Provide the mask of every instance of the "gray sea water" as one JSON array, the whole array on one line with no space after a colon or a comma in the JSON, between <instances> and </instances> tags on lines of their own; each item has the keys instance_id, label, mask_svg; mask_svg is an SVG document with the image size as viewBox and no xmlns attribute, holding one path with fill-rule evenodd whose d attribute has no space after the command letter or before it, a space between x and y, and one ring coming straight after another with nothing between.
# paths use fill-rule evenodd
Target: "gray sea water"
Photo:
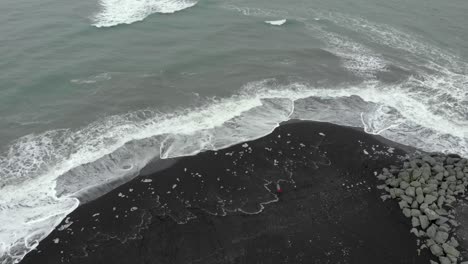
<instances>
[{"instance_id":1,"label":"gray sea water","mask_svg":"<svg viewBox=\"0 0 468 264\"><path fill-rule=\"evenodd\" d=\"M267 134L281 122L293 118L322 121L362 127L369 133L379 134L389 139L431 151L454 152L468 156L468 2L462 0L426 1L380 0L329 1L303 0L286 1L272 0L101 0L69 1L3 0L0 7L0 263L12 263L19 260L79 205L77 198L94 186L105 186L118 179L134 177L150 160L194 154L204 150L221 148Z\"/></svg>"}]
</instances>

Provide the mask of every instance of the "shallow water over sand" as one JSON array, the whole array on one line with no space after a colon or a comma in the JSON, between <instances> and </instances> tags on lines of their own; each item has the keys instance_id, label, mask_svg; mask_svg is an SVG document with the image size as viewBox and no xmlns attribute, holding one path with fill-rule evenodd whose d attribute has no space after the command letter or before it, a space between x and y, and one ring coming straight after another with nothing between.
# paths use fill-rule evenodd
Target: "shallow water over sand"
<instances>
[{"instance_id":1,"label":"shallow water over sand","mask_svg":"<svg viewBox=\"0 0 468 264\"><path fill-rule=\"evenodd\" d=\"M178 1L174 0L122 1L105 0L70 3L18 1L8 0L0 4L6 15L0 17L0 33L2 37L0 70L0 222L5 223L0 230L0 256L10 254L17 258L32 248L78 205L75 195L92 190L110 190L104 186L134 177L150 160L195 154L202 150L223 148L245 140L254 139L270 133L280 122L293 118L331 122L344 125L363 127L366 132L378 134L395 141L431 151L468 153L467 29L463 26L468 4L453 0L443 2L361 1L345 4L340 1L296 1L292 3L281 1Z\"/></svg>"}]
</instances>

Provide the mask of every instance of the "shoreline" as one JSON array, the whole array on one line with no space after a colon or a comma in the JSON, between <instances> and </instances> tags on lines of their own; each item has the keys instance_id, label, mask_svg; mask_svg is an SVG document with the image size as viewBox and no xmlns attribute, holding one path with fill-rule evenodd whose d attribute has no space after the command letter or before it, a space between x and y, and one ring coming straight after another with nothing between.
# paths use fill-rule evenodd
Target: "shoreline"
<instances>
[{"instance_id":1,"label":"shoreline","mask_svg":"<svg viewBox=\"0 0 468 264\"><path fill-rule=\"evenodd\" d=\"M73 197L78 199L80 202L80 206L85 204L98 198L105 195L116 188L129 182L136 178L153 174L172 166L178 162L181 159L195 156L207 151L221 151L246 142L251 142L267 136L274 132L278 127L296 123L308 122L315 123L315 121L296 119L292 119L287 121L282 122L269 133L265 135L255 139L244 141L224 147L224 148L216 150L204 150L196 154L172 158L164 159L158 158L145 165L140 171L137 176L130 175L125 177L116 179L112 181L102 185L91 186L74 194ZM394 142L379 135L371 134L374 138L387 145L395 148L399 148L405 151L409 154L413 154L417 152L424 153L424 152L413 147ZM353 129L359 132L365 133L363 128L359 127L336 125L338 126ZM319 123L329 123L327 122L316 122ZM94 191L99 190L101 191Z\"/></svg>"},{"instance_id":2,"label":"shoreline","mask_svg":"<svg viewBox=\"0 0 468 264\"><path fill-rule=\"evenodd\" d=\"M415 237L409 233L410 227L396 204L382 202L374 173L401 160L408 154L396 145L390 146L384 143L381 138L367 134L354 128L338 126L333 124L294 120L282 124L265 137L235 145L223 150L202 152L194 156L183 157L171 166L156 172L146 171L141 175L98 198L82 205L68 216L58 228L39 244L38 249L28 254L20 263L183 263L194 262L198 259L200 263L281 263L288 259L300 257L304 263L316 262L349 263L429 263L430 254L424 251L418 257ZM276 192L277 183L281 186L282 192Z\"/></svg>"}]
</instances>

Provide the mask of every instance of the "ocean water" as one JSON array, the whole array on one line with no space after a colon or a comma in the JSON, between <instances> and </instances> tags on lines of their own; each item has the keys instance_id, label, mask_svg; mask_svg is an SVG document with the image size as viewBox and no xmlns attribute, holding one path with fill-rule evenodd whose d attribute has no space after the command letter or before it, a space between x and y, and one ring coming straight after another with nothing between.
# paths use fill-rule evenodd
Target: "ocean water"
<instances>
[{"instance_id":1,"label":"ocean water","mask_svg":"<svg viewBox=\"0 0 468 264\"><path fill-rule=\"evenodd\" d=\"M452 152L468 156L468 2L461 0L434 1L370 0L341 1L296 0L292 1L264 0L106 0L64 1L3 0L0 7L0 264L18 262L79 205L78 197L132 178L151 160L190 155L206 150L222 148L268 134L281 122L293 118L321 121L364 128L366 132L381 135L389 139L430 151Z\"/></svg>"}]
</instances>

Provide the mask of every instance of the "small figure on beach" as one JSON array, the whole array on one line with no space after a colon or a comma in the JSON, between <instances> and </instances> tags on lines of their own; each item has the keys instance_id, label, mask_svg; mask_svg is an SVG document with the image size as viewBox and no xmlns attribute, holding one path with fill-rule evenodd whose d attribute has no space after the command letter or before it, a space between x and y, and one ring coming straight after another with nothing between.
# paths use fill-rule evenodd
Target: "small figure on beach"
<instances>
[{"instance_id":1,"label":"small figure on beach","mask_svg":"<svg viewBox=\"0 0 468 264\"><path fill-rule=\"evenodd\" d=\"M277 183L276 186L276 191L278 196L282 194L283 193L283 189L281 187L279 183Z\"/></svg>"}]
</instances>

